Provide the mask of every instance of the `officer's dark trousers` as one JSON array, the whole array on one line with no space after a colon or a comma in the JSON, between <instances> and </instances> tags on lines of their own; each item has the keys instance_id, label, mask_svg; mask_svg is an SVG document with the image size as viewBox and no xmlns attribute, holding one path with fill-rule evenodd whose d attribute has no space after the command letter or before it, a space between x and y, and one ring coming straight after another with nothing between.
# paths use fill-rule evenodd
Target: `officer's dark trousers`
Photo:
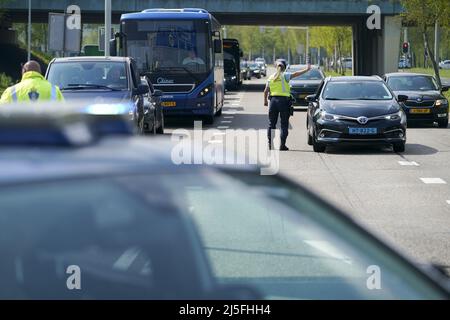
<instances>
[{"instance_id":1,"label":"officer's dark trousers","mask_svg":"<svg viewBox=\"0 0 450 320\"><path fill-rule=\"evenodd\" d=\"M280 116L281 124L281 145L285 145L288 134L289 125L290 109L290 104L289 98L285 97L278 96L274 96L270 99L269 108L269 121L268 136L269 144L273 145L272 140L273 139L272 134L272 130L276 129L276 126L278 121L278 117Z\"/></svg>"}]
</instances>

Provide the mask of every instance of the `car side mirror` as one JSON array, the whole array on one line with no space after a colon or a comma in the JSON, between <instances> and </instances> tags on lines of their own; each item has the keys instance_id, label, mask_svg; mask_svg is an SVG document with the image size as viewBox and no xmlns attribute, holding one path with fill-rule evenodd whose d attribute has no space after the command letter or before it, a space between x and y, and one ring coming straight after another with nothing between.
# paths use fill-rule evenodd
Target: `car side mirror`
<instances>
[{"instance_id":1,"label":"car side mirror","mask_svg":"<svg viewBox=\"0 0 450 320\"><path fill-rule=\"evenodd\" d=\"M155 97L159 97L163 96L163 91L156 89L155 89L153 93L154 98Z\"/></svg>"},{"instance_id":2,"label":"car side mirror","mask_svg":"<svg viewBox=\"0 0 450 320\"><path fill-rule=\"evenodd\" d=\"M398 95L397 97L397 101L403 103L407 101L408 100L408 96L404 95Z\"/></svg>"},{"instance_id":3,"label":"car side mirror","mask_svg":"<svg viewBox=\"0 0 450 320\"><path fill-rule=\"evenodd\" d=\"M139 84L136 91L136 94L141 95L147 94L150 90L148 85L144 84Z\"/></svg>"},{"instance_id":4,"label":"car side mirror","mask_svg":"<svg viewBox=\"0 0 450 320\"><path fill-rule=\"evenodd\" d=\"M316 95L309 95L305 97L305 100L308 102L316 102L317 100L317 99Z\"/></svg>"},{"instance_id":5,"label":"car side mirror","mask_svg":"<svg viewBox=\"0 0 450 320\"><path fill-rule=\"evenodd\" d=\"M442 86L442 90L440 91L445 92L446 92L450 90L450 86Z\"/></svg>"},{"instance_id":6,"label":"car side mirror","mask_svg":"<svg viewBox=\"0 0 450 320\"><path fill-rule=\"evenodd\" d=\"M110 52L110 56L117 56L117 40L115 39L111 39L109 42Z\"/></svg>"},{"instance_id":7,"label":"car side mirror","mask_svg":"<svg viewBox=\"0 0 450 320\"><path fill-rule=\"evenodd\" d=\"M222 53L222 41L218 39L215 39L214 42L214 53Z\"/></svg>"}]
</instances>

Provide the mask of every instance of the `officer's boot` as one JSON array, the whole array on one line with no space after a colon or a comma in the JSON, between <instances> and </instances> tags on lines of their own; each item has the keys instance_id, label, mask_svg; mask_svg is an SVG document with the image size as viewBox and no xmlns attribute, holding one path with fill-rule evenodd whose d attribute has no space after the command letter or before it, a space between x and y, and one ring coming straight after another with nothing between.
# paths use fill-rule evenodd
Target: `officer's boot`
<instances>
[{"instance_id":1,"label":"officer's boot","mask_svg":"<svg viewBox=\"0 0 450 320\"><path fill-rule=\"evenodd\" d=\"M286 145L286 141L284 140L282 140L281 143L280 147L280 151L289 151L289 149Z\"/></svg>"}]
</instances>

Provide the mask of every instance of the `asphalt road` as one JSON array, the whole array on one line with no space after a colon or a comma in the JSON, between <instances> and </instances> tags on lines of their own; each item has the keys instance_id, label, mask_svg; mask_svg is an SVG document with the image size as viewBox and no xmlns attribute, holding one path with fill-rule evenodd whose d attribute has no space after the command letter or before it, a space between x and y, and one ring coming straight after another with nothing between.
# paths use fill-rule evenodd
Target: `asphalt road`
<instances>
[{"instance_id":1,"label":"asphalt road","mask_svg":"<svg viewBox=\"0 0 450 320\"><path fill-rule=\"evenodd\" d=\"M393 152L390 148L362 147L328 148L326 153L320 154L314 153L311 147L307 145L305 127L306 119L304 111L298 110L290 120L290 132L287 144L291 151L280 153L280 172L316 192L324 198L341 208L369 229L395 245L419 261L429 261L445 267L450 272L450 188L450 129L440 129L436 127L422 127L408 128L406 152L399 154ZM245 81L242 92L227 92L223 115L212 125L203 128L217 128L222 131L229 129L267 129L267 108L263 106L262 92L266 79ZM180 126L192 130L192 121L175 121L171 120L166 131L170 133Z\"/></svg>"}]
</instances>

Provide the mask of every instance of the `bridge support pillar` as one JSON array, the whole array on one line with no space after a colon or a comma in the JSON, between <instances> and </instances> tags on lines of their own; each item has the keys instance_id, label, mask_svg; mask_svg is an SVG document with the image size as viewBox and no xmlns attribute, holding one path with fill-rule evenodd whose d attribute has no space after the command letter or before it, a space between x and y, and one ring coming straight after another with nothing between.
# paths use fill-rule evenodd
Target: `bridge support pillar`
<instances>
[{"instance_id":1,"label":"bridge support pillar","mask_svg":"<svg viewBox=\"0 0 450 320\"><path fill-rule=\"evenodd\" d=\"M382 75L386 73L398 71L398 63L401 35L401 21L399 17L383 16L382 26L381 30L371 30L367 28L365 19L363 19L357 24L353 26L353 43L354 71L354 75Z\"/></svg>"}]
</instances>

